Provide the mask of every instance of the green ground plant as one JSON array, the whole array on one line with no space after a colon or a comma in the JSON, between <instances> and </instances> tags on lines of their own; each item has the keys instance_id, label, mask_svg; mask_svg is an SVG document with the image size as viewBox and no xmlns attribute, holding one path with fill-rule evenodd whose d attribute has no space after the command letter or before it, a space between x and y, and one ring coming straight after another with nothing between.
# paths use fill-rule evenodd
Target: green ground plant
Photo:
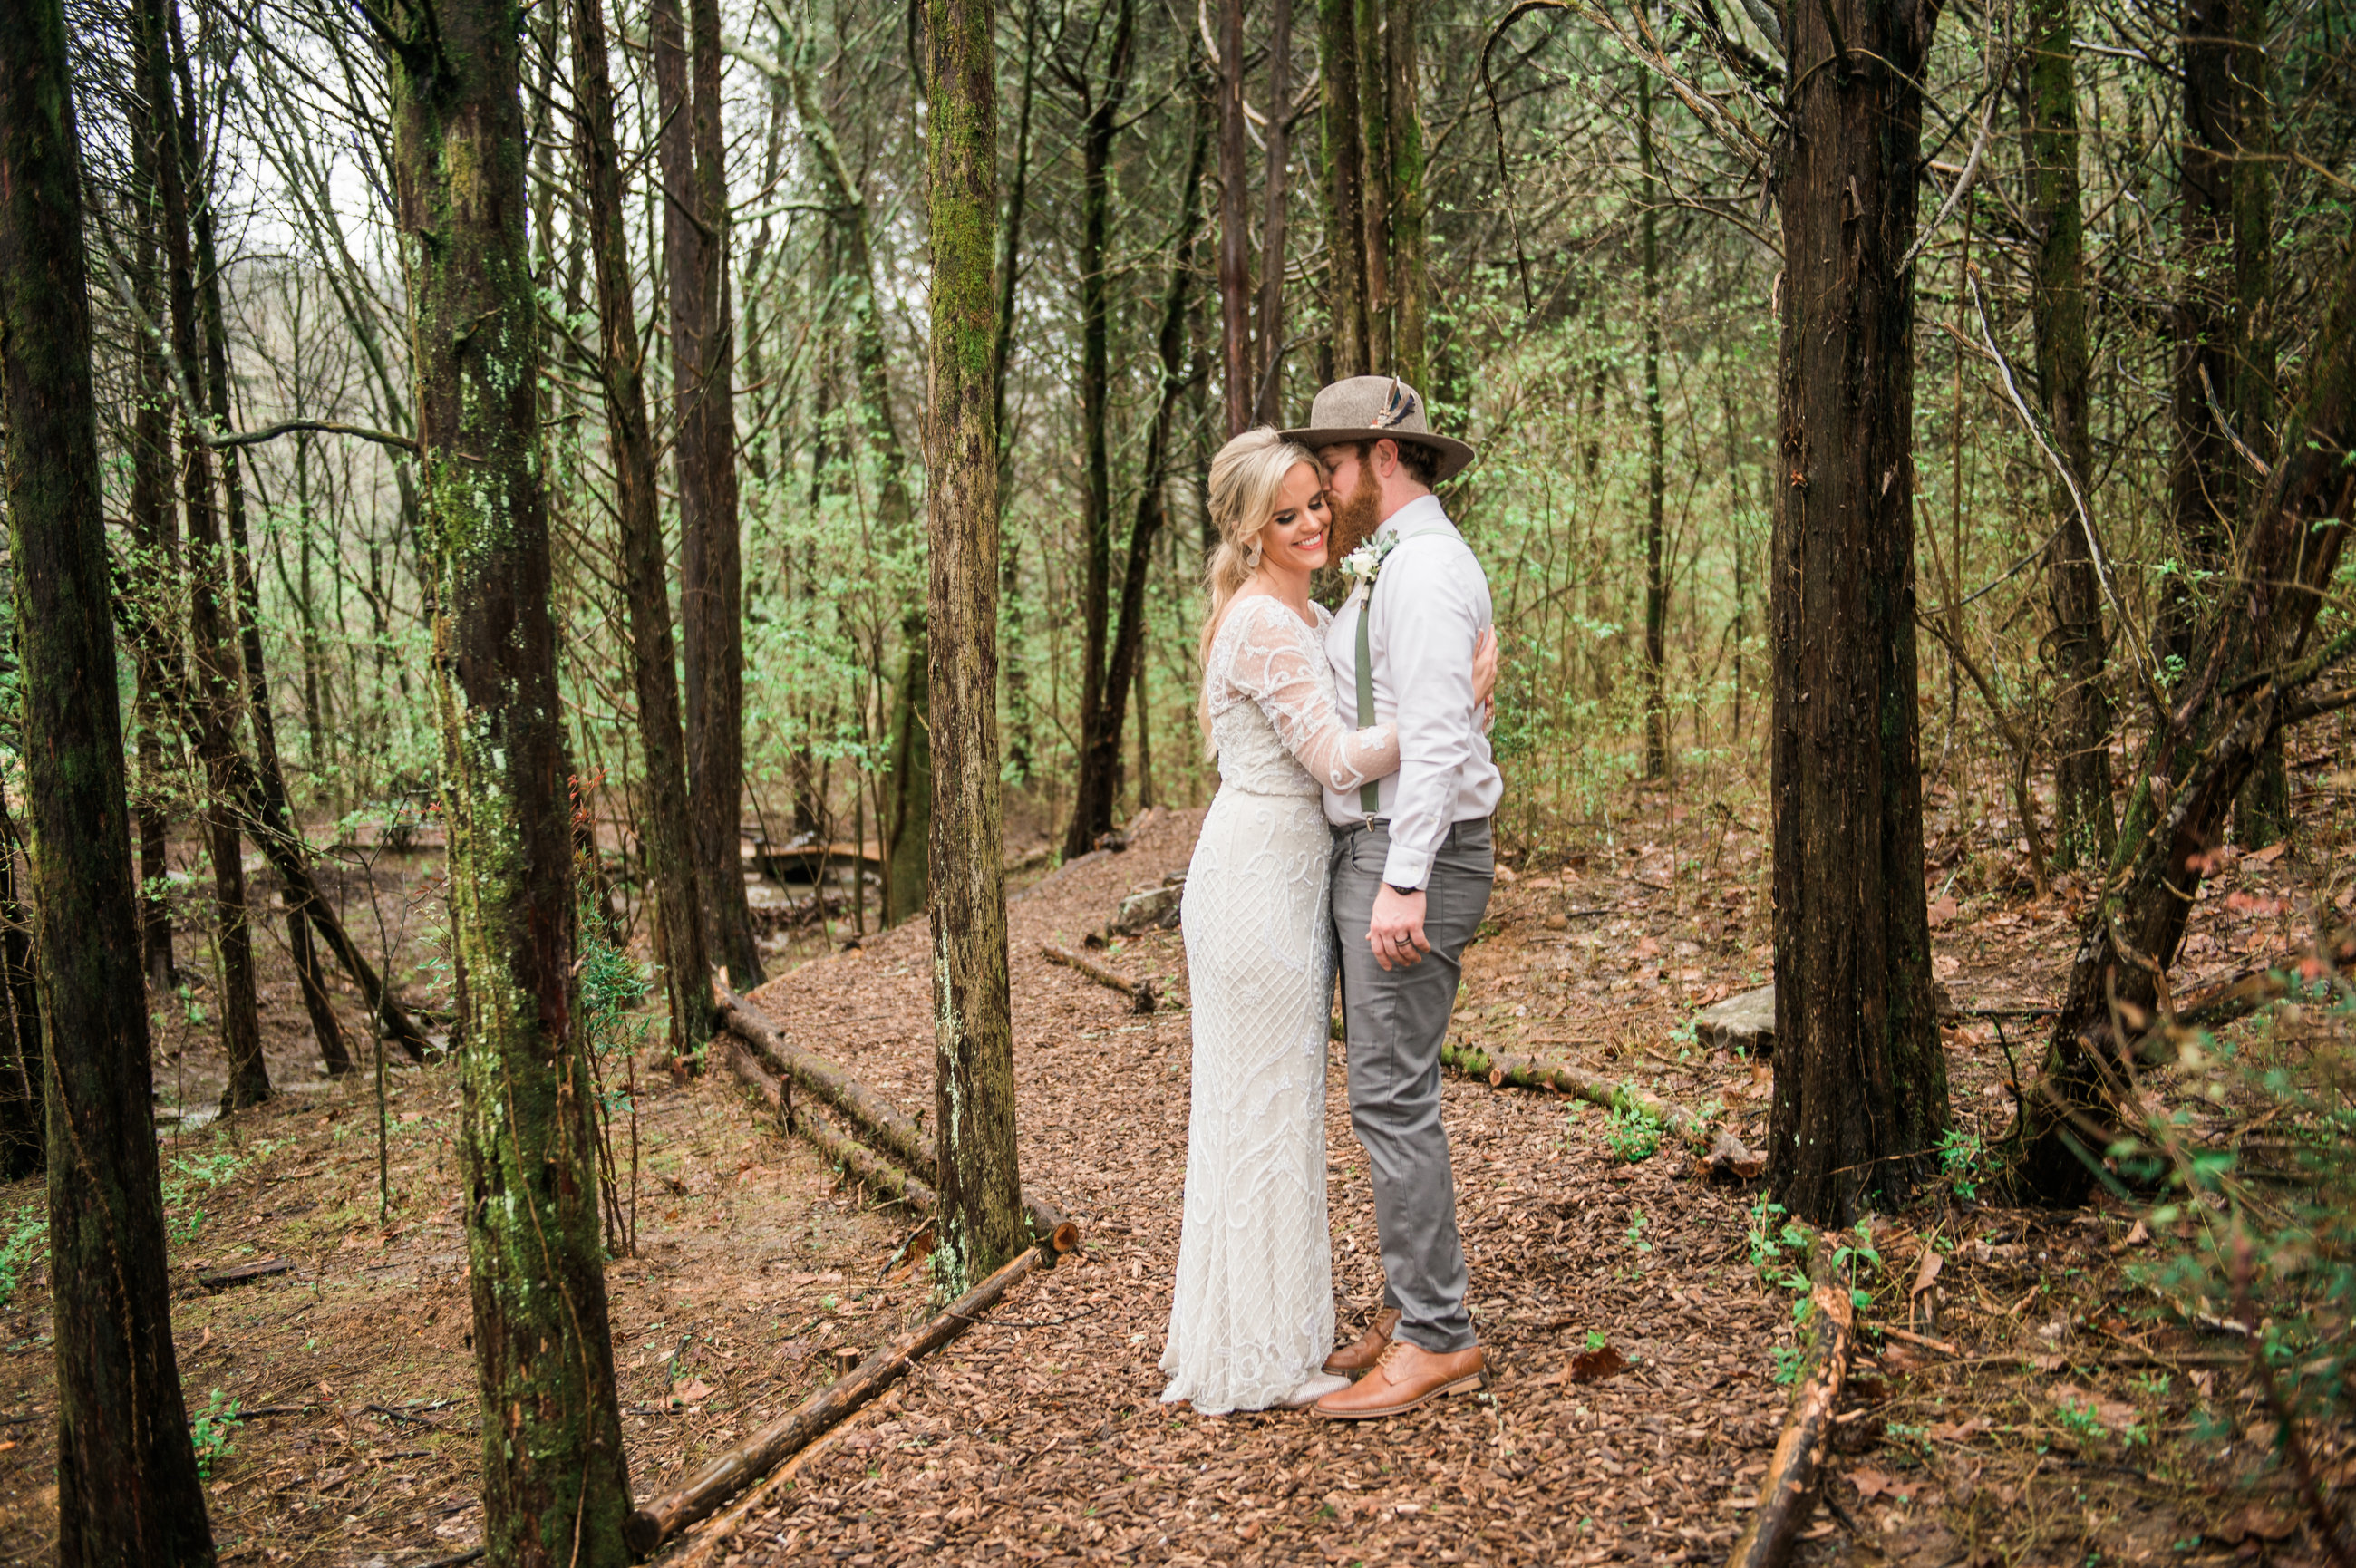
<instances>
[{"instance_id":1,"label":"green ground plant","mask_svg":"<svg viewBox=\"0 0 2356 1568\"><path fill-rule=\"evenodd\" d=\"M190 1434L200 1477L210 1480L215 1464L236 1452L232 1435L242 1421L241 1405L236 1401L225 1401L221 1389L215 1387L209 1391L208 1404L190 1420Z\"/></svg>"}]
</instances>

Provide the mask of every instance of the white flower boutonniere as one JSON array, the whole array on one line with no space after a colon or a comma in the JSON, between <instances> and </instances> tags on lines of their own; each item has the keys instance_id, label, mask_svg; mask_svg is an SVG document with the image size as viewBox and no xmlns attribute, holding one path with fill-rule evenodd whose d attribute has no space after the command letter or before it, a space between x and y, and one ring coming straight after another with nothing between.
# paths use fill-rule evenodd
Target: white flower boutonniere
<instances>
[{"instance_id":1,"label":"white flower boutonniere","mask_svg":"<svg viewBox=\"0 0 2356 1568\"><path fill-rule=\"evenodd\" d=\"M1347 554L1340 564L1340 570L1345 578L1365 585L1370 594L1386 558L1399 540L1397 535L1387 535L1364 543Z\"/></svg>"}]
</instances>

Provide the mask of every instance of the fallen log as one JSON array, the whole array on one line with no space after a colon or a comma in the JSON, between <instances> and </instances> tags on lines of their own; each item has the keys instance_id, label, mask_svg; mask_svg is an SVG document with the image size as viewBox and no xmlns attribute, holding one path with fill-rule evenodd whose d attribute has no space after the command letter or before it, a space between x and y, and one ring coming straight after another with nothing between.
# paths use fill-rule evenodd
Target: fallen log
<instances>
[{"instance_id":1,"label":"fallen log","mask_svg":"<svg viewBox=\"0 0 2356 1568\"><path fill-rule=\"evenodd\" d=\"M1829 1239L1819 1233L1811 1253L1810 1336L1783 1431L1762 1480L1751 1524L1737 1540L1728 1561L1729 1568L1779 1568L1807 1515L1811 1487L1833 1428L1846 1375L1853 1337L1854 1319L1846 1269Z\"/></svg>"},{"instance_id":2,"label":"fallen log","mask_svg":"<svg viewBox=\"0 0 2356 1568\"><path fill-rule=\"evenodd\" d=\"M1686 1108L1587 1070L1524 1054L1492 1051L1451 1040L1442 1046L1441 1062L1469 1076L1485 1079L1492 1086L1552 1090L1610 1110L1633 1104L1661 1123L1700 1154L1703 1165L1712 1173L1749 1179L1765 1170L1765 1157L1749 1149L1730 1131L1712 1124Z\"/></svg>"},{"instance_id":3,"label":"fallen log","mask_svg":"<svg viewBox=\"0 0 2356 1568\"><path fill-rule=\"evenodd\" d=\"M1040 953L1051 962L1069 967L1094 981L1130 997L1133 1012L1142 1015L1153 1012L1158 999L1152 980L1133 981L1107 966L1071 950L1051 944L1042 943Z\"/></svg>"},{"instance_id":4,"label":"fallen log","mask_svg":"<svg viewBox=\"0 0 2356 1568\"><path fill-rule=\"evenodd\" d=\"M743 1039L770 1070L794 1081L839 1112L867 1142L913 1173L930 1174L938 1168L933 1146L917 1126L876 1093L826 1059L787 1041L757 1008L715 977L715 1024Z\"/></svg>"},{"instance_id":5,"label":"fallen log","mask_svg":"<svg viewBox=\"0 0 2356 1568\"><path fill-rule=\"evenodd\" d=\"M668 1564L666 1568L705 1568L747 1520L810 1462L821 1456L868 1417L865 1413L839 1424L776 1469L733 1507L696 1534L693 1544Z\"/></svg>"},{"instance_id":6,"label":"fallen log","mask_svg":"<svg viewBox=\"0 0 2356 1568\"><path fill-rule=\"evenodd\" d=\"M714 1040L724 1064L777 1114L787 1130L816 1147L822 1156L871 1191L921 1215L935 1212L938 1200L933 1189L833 1129L808 1105L795 1105L785 1093L782 1083L763 1069L751 1051L733 1032L723 1032Z\"/></svg>"},{"instance_id":7,"label":"fallen log","mask_svg":"<svg viewBox=\"0 0 2356 1568\"><path fill-rule=\"evenodd\" d=\"M1055 1249L1048 1243L1028 1249L924 1324L870 1355L857 1369L752 1435L743 1445L717 1457L683 1488L635 1509L623 1526L626 1543L641 1558L652 1553L665 1540L710 1513L879 1395L920 1359L957 1338L1015 1284L1037 1270L1053 1266Z\"/></svg>"},{"instance_id":8,"label":"fallen log","mask_svg":"<svg viewBox=\"0 0 2356 1568\"><path fill-rule=\"evenodd\" d=\"M807 1138L871 1189L921 1213L932 1213L937 1198L924 1179L939 1168L935 1145L877 1093L822 1058L785 1042L758 1008L715 980L721 1040L734 1042L744 1061L730 1067L780 1112L788 1130ZM896 1168L838 1133L805 1108L792 1106L782 1082L768 1075L774 1072L809 1087L899 1165ZM1034 1238L1061 1253L1077 1249L1079 1228L1049 1202L1026 1192L1022 1200ZM747 1067L759 1075L747 1078Z\"/></svg>"}]
</instances>

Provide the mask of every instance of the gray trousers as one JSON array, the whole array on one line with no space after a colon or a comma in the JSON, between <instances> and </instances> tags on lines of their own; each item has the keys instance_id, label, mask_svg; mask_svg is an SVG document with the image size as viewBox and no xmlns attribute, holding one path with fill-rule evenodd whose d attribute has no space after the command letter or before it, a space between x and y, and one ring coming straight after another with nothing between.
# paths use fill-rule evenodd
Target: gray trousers
<instances>
[{"instance_id":1,"label":"gray trousers","mask_svg":"<svg viewBox=\"0 0 2356 1568\"><path fill-rule=\"evenodd\" d=\"M1376 963L1365 938L1390 842L1385 824L1334 829L1332 900L1347 1035L1349 1092L1354 1130L1368 1157L1385 1275L1385 1305L1401 1312L1397 1337L1437 1354L1462 1350L1477 1342L1465 1305L1467 1272L1457 1224L1450 1150L1440 1118L1440 1055L1460 981L1462 954L1485 913L1495 871L1490 824L1481 819L1455 824L1435 859L1426 886L1425 933L1433 949L1416 965L1385 971Z\"/></svg>"}]
</instances>

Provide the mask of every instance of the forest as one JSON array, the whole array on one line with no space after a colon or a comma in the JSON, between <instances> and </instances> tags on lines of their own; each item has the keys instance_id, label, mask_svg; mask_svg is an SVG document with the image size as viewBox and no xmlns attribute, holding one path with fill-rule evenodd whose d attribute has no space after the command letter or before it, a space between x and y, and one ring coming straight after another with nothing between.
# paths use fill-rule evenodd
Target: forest
<instances>
[{"instance_id":1,"label":"forest","mask_svg":"<svg viewBox=\"0 0 2356 1568\"><path fill-rule=\"evenodd\" d=\"M32 1564L1423 1563L2356 1564L2356 9L2328 0L14 0L0 7L0 436L13 613L0 625L0 1562ZM1211 720L1222 448L1368 376L1478 454L1436 495L1483 576L1498 645L1493 869L1431 1065L1479 1384L1371 1422L1276 1406L1209 1415L1164 1392L1218 1007L1197 914L1223 778ZM1366 1131L1346 962L1314 1093L1337 1352L1400 1307L1387 1159ZM1379 558L1307 579L1320 611L1376 623Z\"/></svg>"}]
</instances>

